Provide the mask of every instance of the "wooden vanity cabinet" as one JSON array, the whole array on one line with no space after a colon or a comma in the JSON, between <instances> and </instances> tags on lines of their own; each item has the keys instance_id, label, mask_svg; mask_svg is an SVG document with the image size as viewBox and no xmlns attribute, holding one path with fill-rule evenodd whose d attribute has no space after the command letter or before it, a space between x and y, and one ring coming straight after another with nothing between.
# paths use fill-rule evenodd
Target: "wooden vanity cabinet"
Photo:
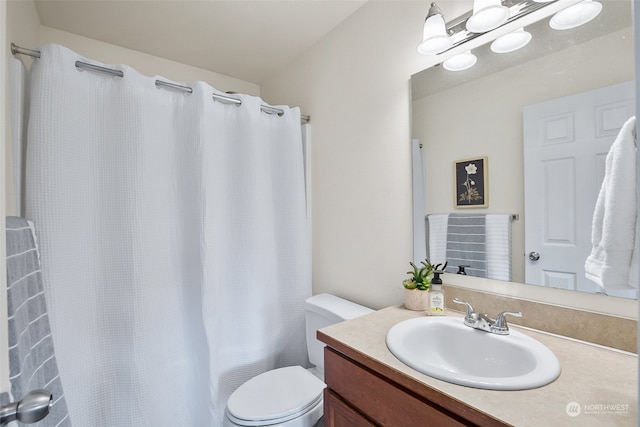
<instances>
[{"instance_id":1,"label":"wooden vanity cabinet","mask_svg":"<svg viewBox=\"0 0 640 427\"><path fill-rule=\"evenodd\" d=\"M364 427L373 426L408 427L417 426L424 427L433 426L437 427L460 426L505 426L501 422L423 385L413 387L407 377L398 377L400 382L379 373L385 369L372 369L328 346L325 349L325 380L327 387L324 392L324 426L329 427ZM367 363L376 363L368 359Z\"/></svg>"}]
</instances>

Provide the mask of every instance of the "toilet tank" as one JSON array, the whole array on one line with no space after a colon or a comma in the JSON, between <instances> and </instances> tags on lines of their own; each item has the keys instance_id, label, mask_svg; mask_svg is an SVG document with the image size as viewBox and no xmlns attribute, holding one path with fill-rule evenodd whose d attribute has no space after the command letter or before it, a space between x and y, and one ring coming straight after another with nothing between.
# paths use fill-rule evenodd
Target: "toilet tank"
<instances>
[{"instance_id":1,"label":"toilet tank","mask_svg":"<svg viewBox=\"0 0 640 427\"><path fill-rule=\"evenodd\" d=\"M310 362L324 373L324 361L323 352L325 344L316 339L316 331L321 328L366 314L373 312L374 310L330 294L321 294L310 297L305 301L306 333L307 345Z\"/></svg>"}]
</instances>

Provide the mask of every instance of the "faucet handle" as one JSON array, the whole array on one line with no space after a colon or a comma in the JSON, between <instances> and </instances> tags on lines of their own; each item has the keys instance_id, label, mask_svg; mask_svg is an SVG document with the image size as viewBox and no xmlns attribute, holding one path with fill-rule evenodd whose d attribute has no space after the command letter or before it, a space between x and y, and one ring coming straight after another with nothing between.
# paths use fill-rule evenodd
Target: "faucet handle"
<instances>
[{"instance_id":1,"label":"faucet handle","mask_svg":"<svg viewBox=\"0 0 640 427\"><path fill-rule=\"evenodd\" d=\"M509 315L516 317L523 317L523 315L520 311L516 312L506 311L499 313L496 319L492 328L495 333L502 334L508 334L509 328L508 330L508 325L506 320L506 316Z\"/></svg>"},{"instance_id":2,"label":"faucet handle","mask_svg":"<svg viewBox=\"0 0 640 427\"><path fill-rule=\"evenodd\" d=\"M466 307L466 313L465 317L470 317L474 311L473 307L468 303L459 299L457 297L453 299L453 302L458 304L465 305Z\"/></svg>"}]
</instances>

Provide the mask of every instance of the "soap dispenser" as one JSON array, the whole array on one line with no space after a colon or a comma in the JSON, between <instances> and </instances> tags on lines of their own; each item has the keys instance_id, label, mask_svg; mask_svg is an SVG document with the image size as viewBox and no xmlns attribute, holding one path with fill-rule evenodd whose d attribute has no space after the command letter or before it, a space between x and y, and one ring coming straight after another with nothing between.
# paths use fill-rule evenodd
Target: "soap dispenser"
<instances>
[{"instance_id":1,"label":"soap dispenser","mask_svg":"<svg viewBox=\"0 0 640 427\"><path fill-rule=\"evenodd\" d=\"M440 275L444 273L443 269L434 271L434 276L431 281L431 285L428 294L429 305L428 306L428 315L435 316L445 316L445 295L442 289L442 281Z\"/></svg>"},{"instance_id":2,"label":"soap dispenser","mask_svg":"<svg viewBox=\"0 0 640 427\"><path fill-rule=\"evenodd\" d=\"M458 270L456 274L463 275L467 275L466 271L465 270L466 267L471 267L468 265L459 265L458 268Z\"/></svg>"}]
</instances>

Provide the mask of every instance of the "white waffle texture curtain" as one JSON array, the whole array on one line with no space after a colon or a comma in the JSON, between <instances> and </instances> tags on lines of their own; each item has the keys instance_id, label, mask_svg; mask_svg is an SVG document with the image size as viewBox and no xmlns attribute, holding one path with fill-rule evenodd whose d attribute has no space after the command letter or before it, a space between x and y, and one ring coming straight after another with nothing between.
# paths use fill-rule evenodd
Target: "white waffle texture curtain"
<instances>
[{"instance_id":1,"label":"white waffle texture curtain","mask_svg":"<svg viewBox=\"0 0 640 427\"><path fill-rule=\"evenodd\" d=\"M155 87L155 78L144 76L126 66L101 64L86 59L59 45L45 45L31 72L31 110L28 130L26 216L36 224L41 243L42 271L59 368L64 381L70 415L78 426L220 426L227 398L241 383L261 372L281 366L306 363L303 300L311 294L310 253L305 206L304 172L299 109L282 106L283 116L264 114L259 98L240 94L241 107L212 100L215 89L202 82L185 84L193 88L192 94ZM124 71L124 78L76 69L77 60Z\"/></svg>"}]
</instances>

